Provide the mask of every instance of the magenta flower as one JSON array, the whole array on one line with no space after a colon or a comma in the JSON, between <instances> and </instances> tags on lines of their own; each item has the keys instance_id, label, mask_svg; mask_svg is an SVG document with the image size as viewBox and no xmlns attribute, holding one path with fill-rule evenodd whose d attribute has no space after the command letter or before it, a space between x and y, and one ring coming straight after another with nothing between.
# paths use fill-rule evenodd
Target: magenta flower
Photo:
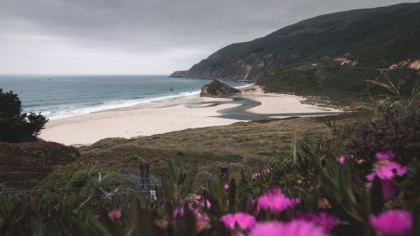
<instances>
[{"instance_id":1,"label":"magenta flower","mask_svg":"<svg viewBox=\"0 0 420 236\"><path fill-rule=\"evenodd\" d=\"M241 230L247 230L253 227L254 226L256 222L255 217L246 213L243 213L239 212L241 213L230 214L224 215L220 220L224 225L227 229L232 230L236 229L237 227Z\"/></svg>"},{"instance_id":2,"label":"magenta flower","mask_svg":"<svg viewBox=\"0 0 420 236\"><path fill-rule=\"evenodd\" d=\"M271 222L267 222L261 223L256 224L254 228L251 231L249 235L252 236L276 236L281 234L279 234L284 228L284 224L279 222L273 222L275 221Z\"/></svg>"},{"instance_id":3,"label":"magenta flower","mask_svg":"<svg viewBox=\"0 0 420 236\"><path fill-rule=\"evenodd\" d=\"M289 198L282 193L280 189L276 188L275 188L270 191L264 195L260 196L257 200L257 211L263 210L267 210L272 212L273 213L280 213L287 209L288 209L300 203L300 199L293 199Z\"/></svg>"},{"instance_id":4,"label":"magenta flower","mask_svg":"<svg viewBox=\"0 0 420 236\"><path fill-rule=\"evenodd\" d=\"M327 236L327 233L324 232L323 229L309 222L300 220L294 220L286 224L274 221L272 222L257 223L255 227L251 231L249 235L252 236L280 236L278 235L285 236Z\"/></svg>"},{"instance_id":5,"label":"magenta flower","mask_svg":"<svg viewBox=\"0 0 420 236\"><path fill-rule=\"evenodd\" d=\"M203 196L200 194L194 194L194 196L193 197L196 202L201 202L203 200Z\"/></svg>"},{"instance_id":6,"label":"magenta flower","mask_svg":"<svg viewBox=\"0 0 420 236\"><path fill-rule=\"evenodd\" d=\"M369 182L373 182L374 178L377 177L381 180L390 180L398 176L404 176L407 172L407 168L403 166L402 166L398 163L390 161L386 161L383 163L379 163L381 164L377 167L375 169L372 173L367 176L367 178Z\"/></svg>"},{"instance_id":7,"label":"magenta flower","mask_svg":"<svg viewBox=\"0 0 420 236\"><path fill-rule=\"evenodd\" d=\"M212 205L209 200L205 199L204 199L203 195L199 194L194 194L194 196L193 197L197 205L199 205L207 209L210 209Z\"/></svg>"},{"instance_id":8,"label":"magenta flower","mask_svg":"<svg viewBox=\"0 0 420 236\"><path fill-rule=\"evenodd\" d=\"M331 232L336 225L340 223L340 220L334 216L324 212L320 212L318 213L307 213L297 217L300 220L311 222L316 225L324 229L325 232L327 233Z\"/></svg>"},{"instance_id":9,"label":"magenta flower","mask_svg":"<svg viewBox=\"0 0 420 236\"><path fill-rule=\"evenodd\" d=\"M376 176L381 181L384 199L388 200L392 199L395 195L395 186L393 180L395 177L400 176L404 176L407 172L407 168L402 166L398 163L390 161L385 160L381 162L380 162L373 172L366 176L366 177L369 182L373 182Z\"/></svg>"},{"instance_id":10,"label":"magenta flower","mask_svg":"<svg viewBox=\"0 0 420 236\"><path fill-rule=\"evenodd\" d=\"M206 200L202 203L204 204L204 208L209 209L213 206L212 205L210 201L208 200Z\"/></svg>"},{"instance_id":11,"label":"magenta flower","mask_svg":"<svg viewBox=\"0 0 420 236\"><path fill-rule=\"evenodd\" d=\"M383 151L385 152L380 152L376 153L375 158L376 156L376 159L381 161L382 160L386 160L390 161L394 159L396 155L395 152L391 151Z\"/></svg>"},{"instance_id":12,"label":"magenta flower","mask_svg":"<svg viewBox=\"0 0 420 236\"><path fill-rule=\"evenodd\" d=\"M176 218L183 217L184 213L184 208L181 207L177 207L173 209L172 212L172 217L176 219Z\"/></svg>"},{"instance_id":13,"label":"magenta flower","mask_svg":"<svg viewBox=\"0 0 420 236\"><path fill-rule=\"evenodd\" d=\"M412 217L407 211L401 210L390 210L378 216L370 215L370 223L377 233L382 236L409 236L412 229L413 223Z\"/></svg>"},{"instance_id":14,"label":"magenta flower","mask_svg":"<svg viewBox=\"0 0 420 236\"><path fill-rule=\"evenodd\" d=\"M120 220L121 216L122 215L120 210L118 209L113 209L115 210L111 210L108 214L108 218L109 217L111 221L116 222Z\"/></svg>"}]
</instances>

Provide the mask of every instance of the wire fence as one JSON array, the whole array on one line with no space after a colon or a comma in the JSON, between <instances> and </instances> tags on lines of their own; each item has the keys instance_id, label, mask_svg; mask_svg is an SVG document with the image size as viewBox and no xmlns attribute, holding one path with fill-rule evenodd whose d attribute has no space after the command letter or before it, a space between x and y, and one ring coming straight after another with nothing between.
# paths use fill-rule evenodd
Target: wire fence
<instances>
[{"instance_id":1,"label":"wire fence","mask_svg":"<svg viewBox=\"0 0 420 236\"><path fill-rule=\"evenodd\" d=\"M8 171L0 168L0 196L40 194L47 193L56 195L71 194L77 193L84 194L97 195L106 197L115 196L123 196L131 194L141 194L147 197L156 198L158 190L162 185L165 180L150 173L149 164L140 164L137 169L131 168L122 170L116 173L115 172L102 174L99 170L79 179L75 179L57 180L56 183L46 182L43 178L54 169L50 168L39 170L35 170L28 167L22 168L16 168ZM208 180L209 177L220 177L227 182L229 178L229 171L227 167L223 167L218 171L190 172L185 174L194 182Z\"/></svg>"}]
</instances>

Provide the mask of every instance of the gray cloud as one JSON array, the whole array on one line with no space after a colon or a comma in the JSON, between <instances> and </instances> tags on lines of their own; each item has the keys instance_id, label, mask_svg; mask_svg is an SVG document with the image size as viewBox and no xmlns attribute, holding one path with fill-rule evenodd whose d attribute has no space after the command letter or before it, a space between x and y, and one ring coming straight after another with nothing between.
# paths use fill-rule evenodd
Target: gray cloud
<instances>
[{"instance_id":1,"label":"gray cloud","mask_svg":"<svg viewBox=\"0 0 420 236\"><path fill-rule=\"evenodd\" d=\"M287 25L317 15L344 10L388 5L401 2L397 0L356 0L350 1L328 0L168 0L0 0L0 73L168 73L175 69L185 69L220 47L234 42L245 41L262 36Z\"/></svg>"}]
</instances>

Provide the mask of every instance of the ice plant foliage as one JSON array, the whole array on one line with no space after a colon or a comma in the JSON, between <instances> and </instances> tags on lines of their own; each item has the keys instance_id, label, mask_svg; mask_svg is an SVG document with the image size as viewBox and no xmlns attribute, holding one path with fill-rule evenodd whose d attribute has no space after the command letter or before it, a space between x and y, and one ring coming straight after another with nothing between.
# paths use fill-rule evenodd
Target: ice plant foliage
<instances>
[{"instance_id":1,"label":"ice plant foliage","mask_svg":"<svg viewBox=\"0 0 420 236\"><path fill-rule=\"evenodd\" d=\"M300 203L300 199L295 199L289 198L282 193L280 189L276 188L274 188L265 194L261 196L257 199L257 211L265 210L269 211L273 213L280 213Z\"/></svg>"},{"instance_id":2,"label":"ice plant foliage","mask_svg":"<svg viewBox=\"0 0 420 236\"><path fill-rule=\"evenodd\" d=\"M284 223L273 221L271 222L257 223L255 227L250 231L250 236L280 236L278 235L285 236L327 236L327 233L321 228L313 224L313 223L301 220L294 220L288 223Z\"/></svg>"},{"instance_id":3,"label":"ice plant foliage","mask_svg":"<svg viewBox=\"0 0 420 236\"><path fill-rule=\"evenodd\" d=\"M303 214L298 217L298 219L309 222L311 222L316 225L324 229L324 231L328 233L332 231L334 227L340 223L340 220L334 216L324 212L320 212L318 213L309 213Z\"/></svg>"},{"instance_id":4,"label":"ice plant foliage","mask_svg":"<svg viewBox=\"0 0 420 236\"><path fill-rule=\"evenodd\" d=\"M255 225L256 221L255 217L246 213L238 212L240 213L230 214L224 215L220 220L224 225L227 229L232 230L238 228L241 230L248 230L252 228Z\"/></svg>"},{"instance_id":5,"label":"ice plant foliage","mask_svg":"<svg viewBox=\"0 0 420 236\"><path fill-rule=\"evenodd\" d=\"M371 215L370 219L370 223L377 233L382 236L410 236L413 225L413 221L411 215L407 211L401 210L390 210L378 216Z\"/></svg>"}]
</instances>

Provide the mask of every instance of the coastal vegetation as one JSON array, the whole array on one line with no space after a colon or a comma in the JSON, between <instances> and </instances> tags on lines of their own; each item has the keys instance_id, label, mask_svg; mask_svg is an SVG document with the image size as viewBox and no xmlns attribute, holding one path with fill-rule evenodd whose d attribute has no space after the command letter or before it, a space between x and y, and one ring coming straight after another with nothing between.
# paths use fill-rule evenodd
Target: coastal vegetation
<instances>
[{"instance_id":1,"label":"coastal vegetation","mask_svg":"<svg viewBox=\"0 0 420 236\"><path fill-rule=\"evenodd\" d=\"M18 96L12 92L4 92L0 88L0 141L7 142L19 142L32 141L36 140L36 137L49 119L40 114L30 113L22 113L21 102Z\"/></svg>"},{"instance_id":2,"label":"coastal vegetation","mask_svg":"<svg viewBox=\"0 0 420 236\"><path fill-rule=\"evenodd\" d=\"M18 191L0 195L0 231L2 235L75 235L256 235L298 235L418 235L420 218L419 203L420 196L416 188L419 177L418 146L419 140L420 108L418 92L414 89L411 96L384 96L375 103L374 110L362 110L356 113L333 117L311 118L299 118L275 121L240 123L225 127L215 127L182 131L133 139L109 139L79 149L82 156L66 165L59 167L30 190L30 196ZM150 163L152 178L160 180L152 192L139 192L135 185L142 185L134 180L130 182L122 178L122 173L128 174L140 163ZM229 167L231 177L227 180L215 170L221 167ZM197 178L199 172L206 175ZM15 186L16 190L23 187Z\"/></svg>"}]
</instances>

